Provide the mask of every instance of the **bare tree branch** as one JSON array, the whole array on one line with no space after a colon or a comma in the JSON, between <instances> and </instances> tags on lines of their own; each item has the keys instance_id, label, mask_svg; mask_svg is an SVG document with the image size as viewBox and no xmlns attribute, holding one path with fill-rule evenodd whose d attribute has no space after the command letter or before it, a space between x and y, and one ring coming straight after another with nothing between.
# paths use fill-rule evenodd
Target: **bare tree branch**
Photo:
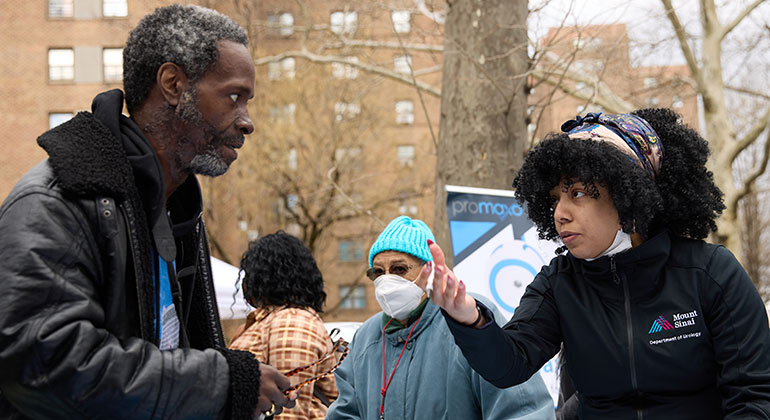
<instances>
[{"instance_id":1,"label":"bare tree branch","mask_svg":"<svg viewBox=\"0 0 770 420\"><path fill-rule=\"evenodd\" d=\"M327 177L333 187L337 190L339 194L349 202L356 210L362 214L365 214L376 220L384 226L385 226L385 222L378 217L373 213L371 209L365 209L343 191L341 187L334 181L334 175L337 171L336 165L327 171Z\"/></svg>"},{"instance_id":2,"label":"bare tree branch","mask_svg":"<svg viewBox=\"0 0 770 420\"><path fill-rule=\"evenodd\" d=\"M434 12L429 10L425 3L425 0L414 0L415 5L422 14L438 24L443 25L446 18L445 13L441 12Z\"/></svg>"},{"instance_id":3,"label":"bare tree branch","mask_svg":"<svg viewBox=\"0 0 770 420\"><path fill-rule=\"evenodd\" d=\"M672 4L671 0L661 0L665 8L666 14L674 29L682 51L692 74L697 83L699 90L703 82L702 77L703 79L702 73L695 56L689 45L686 32L677 15Z\"/></svg>"},{"instance_id":4,"label":"bare tree branch","mask_svg":"<svg viewBox=\"0 0 770 420\"><path fill-rule=\"evenodd\" d=\"M554 73L548 70L544 70L540 68L533 68L530 74L534 77L558 88L568 94L580 99L594 102L610 112L622 113L633 110L634 106L617 95L602 81L597 77L591 77L588 72L580 72L570 69L564 64L559 62L558 56L552 52L548 52L543 55L544 59L549 59L566 79L581 82L595 86L595 93L590 96L569 87L553 78Z\"/></svg>"},{"instance_id":5,"label":"bare tree branch","mask_svg":"<svg viewBox=\"0 0 770 420\"><path fill-rule=\"evenodd\" d=\"M730 196L728 196L729 204L731 206L736 207L738 202L752 191L755 182L758 177L763 174L767 167L770 159L770 139L766 139L762 153L762 160L752 171L748 173L741 186ZM770 114L770 109L766 115L766 119L770 120L768 117Z\"/></svg>"},{"instance_id":6,"label":"bare tree branch","mask_svg":"<svg viewBox=\"0 0 770 420\"><path fill-rule=\"evenodd\" d=\"M733 144L729 155L727 155L727 161L732 162L735 160L739 153L755 142L764 131L770 127L770 106L768 108L763 116L749 130L740 140Z\"/></svg>"},{"instance_id":7,"label":"bare tree branch","mask_svg":"<svg viewBox=\"0 0 770 420\"><path fill-rule=\"evenodd\" d=\"M755 96L766 100L770 100L770 95L765 93L750 89L742 87L725 85L725 89L733 91L739 93ZM768 30L770 31L770 27Z\"/></svg>"},{"instance_id":8,"label":"bare tree branch","mask_svg":"<svg viewBox=\"0 0 770 420\"><path fill-rule=\"evenodd\" d=\"M312 26L310 14L309 14L303 0L296 0L296 2L300 8L303 18L305 22L305 27L309 28ZM303 48L306 48L309 35L309 31L305 30L302 30L302 39L301 44Z\"/></svg>"},{"instance_id":9,"label":"bare tree branch","mask_svg":"<svg viewBox=\"0 0 770 420\"><path fill-rule=\"evenodd\" d=\"M288 58L302 58L315 63L336 63L345 64L360 69L369 73L375 74L409 85L411 85L438 98L442 95L439 88L418 80L412 80L396 72L377 66L355 61L347 57L341 56L328 56L315 54L305 50L299 51L294 51L288 51L275 55L262 57L254 61L255 65L263 65L272 62L279 62L283 59Z\"/></svg>"},{"instance_id":10,"label":"bare tree branch","mask_svg":"<svg viewBox=\"0 0 770 420\"><path fill-rule=\"evenodd\" d=\"M422 93L420 89L416 89L427 124L434 146L434 154L438 149L438 141L433 129L433 126L430 119L430 115L428 112ZM409 56L405 49L403 47L403 43L401 37L398 32L392 24L393 31L397 38L398 43L402 45L402 51ZM413 82L416 83L417 72L413 68L410 61L409 63L409 67ZM442 65L432 67L434 68L438 67L440 70L442 67ZM433 69L430 68L426 70Z\"/></svg>"},{"instance_id":11,"label":"bare tree branch","mask_svg":"<svg viewBox=\"0 0 770 420\"><path fill-rule=\"evenodd\" d=\"M443 65L439 64L439 65L418 70L413 70L413 72L412 72L414 76L421 76L441 71L443 69Z\"/></svg>"},{"instance_id":12,"label":"bare tree branch","mask_svg":"<svg viewBox=\"0 0 770 420\"><path fill-rule=\"evenodd\" d=\"M722 32L720 38L724 39L726 35L730 33L739 23L755 9L766 0L755 0L755 1L734 18L733 21L726 25L722 28Z\"/></svg>"},{"instance_id":13,"label":"bare tree branch","mask_svg":"<svg viewBox=\"0 0 770 420\"><path fill-rule=\"evenodd\" d=\"M402 46L395 42L385 41L348 39L340 36L340 43L326 46L325 49L340 49L352 47L379 49L388 49L403 50L403 49L422 52L434 52L439 53L444 51L443 45L421 44L407 43Z\"/></svg>"}]
</instances>

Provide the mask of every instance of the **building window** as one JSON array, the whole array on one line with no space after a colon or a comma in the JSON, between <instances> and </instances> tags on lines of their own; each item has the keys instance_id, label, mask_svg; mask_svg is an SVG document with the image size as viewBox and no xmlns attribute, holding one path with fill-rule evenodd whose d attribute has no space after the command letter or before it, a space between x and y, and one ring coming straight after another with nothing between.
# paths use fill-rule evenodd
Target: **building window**
<instances>
[{"instance_id":1,"label":"building window","mask_svg":"<svg viewBox=\"0 0 770 420\"><path fill-rule=\"evenodd\" d=\"M49 79L53 81L66 80L74 80L74 51L71 49L50 49L48 52L49 74Z\"/></svg>"},{"instance_id":2,"label":"building window","mask_svg":"<svg viewBox=\"0 0 770 420\"><path fill-rule=\"evenodd\" d=\"M397 33L409 33L411 28L410 25L410 12L407 10L398 10L392 12L392 20L394 31Z\"/></svg>"},{"instance_id":3,"label":"building window","mask_svg":"<svg viewBox=\"0 0 770 420\"><path fill-rule=\"evenodd\" d=\"M294 210L298 207L299 199L298 195L294 194L288 194L286 198L287 209Z\"/></svg>"},{"instance_id":4,"label":"building window","mask_svg":"<svg viewBox=\"0 0 770 420\"><path fill-rule=\"evenodd\" d=\"M366 309L366 290L364 286L339 286L339 294L341 301L339 307L341 309Z\"/></svg>"},{"instance_id":5,"label":"building window","mask_svg":"<svg viewBox=\"0 0 770 420\"><path fill-rule=\"evenodd\" d=\"M399 73L410 73L411 71L412 58L408 55L402 55L394 57L394 70Z\"/></svg>"},{"instance_id":6,"label":"building window","mask_svg":"<svg viewBox=\"0 0 770 420\"><path fill-rule=\"evenodd\" d=\"M402 215L416 215L418 211L417 207L412 200L404 199L400 200L399 209L399 213Z\"/></svg>"},{"instance_id":7,"label":"building window","mask_svg":"<svg viewBox=\"0 0 770 420\"><path fill-rule=\"evenodd\" d=\"M412 100L402 100L396 102L395 106L396 116L396 122L399 124L408 124L410 125L414 123L414 106Z\"/></svg>"},{"instance_id":8,"label":"building window","mask_svg":"<svg viewBox=\"0 0 770 420\"><path fill-rule=\"evenodd\" d=\"M268 80L278 80L282 78L287 79L294 79L296 73L295 69L296 61L294 58L289 57L283 59L278 62L272 62L268 63Z\"/></svg>"},{"instance_id":9,"label":"building window","mask_svg":"<svg viewBox=\"0 0 770 420\"><path fill-rule=\"evenodd\" d=\"M589 37L585 38L580 38L573 40L573 46L577 49L596 49L600 47L602 43L601 38L593 37Z\"/></svg>"},{"instance_id":10,"label":"building window","mask_svg":"<svg viewBox=\"0 0 770 420\"><path fill-rule=\"evenodd\" d=\"M289 150L288 157L288 166L289 170L296 171L298 166L297 163L297 152L296 148L292 148Z\"/></svg>"},{"instance_id":11,"label":"building window","mask_svg":"<svg viewBox=\"0 0 770 420\"><path fill-rule=\"evenodd\" d=\"M271 35L276 36L288 37L294 33L294 16L290 13L280 13L276 14L272 14L268 16L268 30Z\"/></svg>"},{"instance_id":12,"label":"building window","mask_svg":"<svg viewBox=\"0 0 770 420\"><path fill-rule=\"evenodd\" d=\"M73 17L74 11L74 0L48 0L48 13L49 17Z\"/></svg>"},{"instance_id":13,"label":"building window","mask_svg":"<svg viewBox=\"0 0 770 420\"><path fill-rule=\"evenodd\" d=\"M284 59L280 61L281 71L281 77L288 79L294 79L295 75L295 66L296 62L294 58L289 57Z\"/></svg>"},{"instance_id":14,"label":"building window","mask_svg":"<svg viewBox=\"0 0 770 420\"><path fill-rule=\"evenodd\" d=\"M648 106L657 106L659 103L660 102L658 97L649 97L651 98L647 98L646 102Z\"/></svg>"},{"instance_id":15,"label":"building window","mask_svg":"<svg viewBox=\"0 0 770 420\"><path fill-rule=\"evenodd\" d=\"M350 169L358 170L362 168L361 161L362 149L359 147L351 147L347 148L337 148L335 151L335 163Z\"/></svg>"},{"instance_id":16,"label":"building window","mask_svg":"<svg viewBox=\"0 0 770 420\"><path fill-rule=\"evenodd\" d=\"M397 157L398 163L402 166L412 166L414 161L415 151L415 147L412 145L401 145L397 147Z\"/></svg>"},{"instance_id":17,"label":"building window","mask_svg":"<svg viewBox=\"0 0 770 420\"><path fill-rule=\"evenodd\" d=\"M601 70L603 66L602 62L598 60L588 59L584 59L582 60L576 60L573 64L575 71L590 72L597 72Z\"/></svg>"},{"instance_id":18,"label":"building window","mask_svg":"<svg viewBox=\"0 0 770 420\"><path fill-rule=\"evenodd\" d=\"M354 216L358 214L358 209L362 208L363 198L362 192L353 191L349 191L345 195L341 194L336 195L334 201L334 207L336 212L343 216ZM359 166L357 168L349 168L355 170L360 168L360 160L353 163Z\"/></svg>"},{"instance_id":19,"label":"building window","mask_svg":"<svg viewBox=\"0 0 770 420\"><path fill-rule=\"evenodd\" d=\"M276 80L280 79L281 73L281 64L278 62L269 62L268 65L268 79L271 80Z\"/></svg>"},{"instance_id":20,"label":"building window","mask_svg":"<svg viewBox=\"0 0 770 420\"><path fill-rule=\"evenodd\" d=\"M361 243L357 241L349 240L341 240L338 245L338 260L341 262L346 262L359 261L363 260L363 247Z\"/></svg>"},{"instance_id":21,"label":"building window","mask_svg":"<svg viewBox=\"0 0 770 420\"><path fill-rule=\"evenodd\" d=\"M284 117L289 124L294 124L295 122L296 103L290 103L286 105L285 104L283 112L284 116Z\"/></svg>"},{"instance_id":22,"label":"building window","mask_svg":"<svg viewBox=\"0 0 770 420\"><path fill-rule=\"evenodd\" d=\"M527 130L529 138L533 137L536 131L537 127L537 125L533 123L529 123L527 126Z\"/></svg>"},{"instance_id":23,"label":"building window","mask_svg":"<svg viewBox=\"0 0 770 420\"><path fill-rule=\"evenodd\" d=\"M683 108L684 104L682 98L679 96L674 96L672 99L672 107L676 109L680 109Z\"/></svg>"},{"instance_id":24,"label":"building window","mask_svg":"<svg viewBox=\"0 0 770 420\"><path fill-rule=\"evenodd\" d=\"M296 104L290 103L282 106L275 105L271 106L270 111L270 118L271 122L276 123L282 123L295 124L295 118Z\"/></svg>"},{"instance_id":25,"label":"building window","mask_svg":"<svg viewBox=\"0 0 770 420\"><path fill-rule=\"evenodd\" d=\"M123 72L123 48L105 48L103 51L103 74L105 82L119 81L122 80Z\"/></svg>"},{"instance_id":26,"label":"building window","mask_svg":"<svg viewBox=\"0 0 770 420\"><path fill-rule=\"evenodd\" d=\"M332 63L332 74L334 78L339 79L356 79L358 75L358 68L354 66L346 64L340 63ZM358 57L351 57L348 59L352 62L358 62Z\"/></svg>"},{"instance_id":27,"label":"building window","mask_svg":"<svg viewBox=\"0 0 770 420\"><path fill-rule=\"evenodd\" d=\"M646 88L653 88L657 87L657 79L654 77L645 77L643 81L645 89Z\"/></svg>"},{"instance_id":28,"label":"building window","mask_svg":"<svg viewBox=\"0 0 770 420\"><path fill-rule=\"evenodd\" d=\"M49 113L49 129L53 128L67 121L73 117L73 113Z\"/></svg>"},{"instance_id":29,"label":"building window","mask_svg":"<svg viewBox=\"0 0 770 420\"><path fill-rule=\"evenodd\" d=\"M127 0L103 0L103 17L127 17Z\"/></svg>"},{"instance_id":30,"label":"building window","mask_svg":"<svg viewBox=\"0 0 770 420\"><path fill-rule=\"evenodd\" d=\"M353 11L346 12L333 12L330 16L330 27L331 31L337 34L345 34L349 35L354 33L357 27L357 12Z\"/></svg>"},{"instance_id":31,"label":"building window","mask_svg":"<svg viewBox=\"0 0 770 420\"><path fill-rule=\"evenodd\" d=\"M335 121L338 121L354 119L360 114L360 105L356 103L337 102L334 106L335 117Z\"/></svg>"}]
</instances>

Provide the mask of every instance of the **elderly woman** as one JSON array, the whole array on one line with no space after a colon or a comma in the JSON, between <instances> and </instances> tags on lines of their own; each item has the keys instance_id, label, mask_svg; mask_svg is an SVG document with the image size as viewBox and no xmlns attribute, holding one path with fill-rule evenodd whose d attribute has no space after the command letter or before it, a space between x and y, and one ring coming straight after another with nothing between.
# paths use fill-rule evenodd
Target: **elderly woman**
<instances>
[{"instance_id":1,"label":"elderly woman","mask_svg":"<svg viewBox=\"0 0 770 420\"><path fill-rule=\"evenodd\" d=\"M324 357L332 352L332 343L319 315L326 298L322 276L310 251L300 240L284 232L279 232L262 237L251 243L241 262L241 268L244 274L243 283L244 296L250 305L257 309L248 314L244 330L233 339L229 348L252 351L257 359L274 367L283 372L289 372L297 368L311 365L318 360L323 361L291 376L292 383L297 384L320 376L319 380L299 388L295 407L283 410L274 418L286 420L319 420L324 418L327 410L322 399L333 400L337 394L334 375L322 375L332 370L336 361L335 357Z\"/></svg>"},{"instance_id":2,"label":"elderly woman","mask_svg":"<svg viewBox=\"0 0 770 420\"><path fill-rule=\"evenodd\" d=\"M434 240L433 232L421 221L401 216L390 222L370 249L368 277L374 282L375 296L383 311L367 320L357 331L352 341L350 354L336 372L339 397L330 407L326 419L438 419L451 420L554 419L554 405L541 378L537 374L519 386L500 389L487 382L472 370L456 346L452 344L451 334L438 308L415 282L425 263L432 259L427 242Z\"/></svg>"},{"instance_id":3,"label":"elderly woman","mask_svg":"<svg viewBox=\"0 0 770 420\"><path fill-rule=\"evenodd\" d=\"M647 109L628 114L609 115L591 114L563 124L564 134L547 137L528 155L513 184L518 198L525 202L542 238L562 240L569 254L556 257L529 285L511 321L500 329L482 304L470 297L445 264L440 247L431 244L436 273L432 300L445 310L445 316L456 341L474 369L497 386L507 387L525 380L562 347L576 388L582 419L770 419L770 329L760 296L740 264L727 249L701 240L716 228L715 219L723 209L722 195L705 166L709 152L707 142L681 122L677 115L668 109ZM430 267L421 273L420 282L429 275Z\"/></svg>"}]
</instances>

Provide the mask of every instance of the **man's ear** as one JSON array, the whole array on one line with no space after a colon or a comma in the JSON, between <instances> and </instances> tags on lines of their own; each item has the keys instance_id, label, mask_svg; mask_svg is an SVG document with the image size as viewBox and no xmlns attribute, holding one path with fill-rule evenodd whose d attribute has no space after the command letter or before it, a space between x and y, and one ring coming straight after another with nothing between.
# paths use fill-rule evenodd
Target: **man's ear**
<instances>
[{"instance_id":1,"label":"man's ear","mask_svg":"<svg viewBox=\"0 0 770 420\"><path fill-rule=\"evenodd\" d=\"M188 79L185 73L179 65L169 62L165 62L158 69L156 82L161 94L167 103L172 106L176 106L179 102L183 92L187 90L188 86Z\"/></svg>"}]
</instances>

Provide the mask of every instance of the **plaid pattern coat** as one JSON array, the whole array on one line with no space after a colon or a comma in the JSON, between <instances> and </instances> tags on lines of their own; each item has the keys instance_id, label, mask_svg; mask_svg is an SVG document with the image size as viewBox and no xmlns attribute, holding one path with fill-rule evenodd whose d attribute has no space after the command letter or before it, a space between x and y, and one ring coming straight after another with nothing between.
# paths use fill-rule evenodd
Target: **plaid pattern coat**
<instances>
[{"instance_id":1,"label":"plaid pattern coat","mask_svg":"<svg viewBox=\"0 0 770 420\"><path fill-rule=\"evenodd\" d=\"M229 348L253 352L260 362L267 363L281 372L287 372L295 368L307 365L319 359L332 349L332 342L322 320L314 310L310 308L264 307L251 312L248 316L243 331L232 340ZM314 386L319 388L333 402L338 396L334 374L331 374L312 384L306 385L299 389L299 394L295 408L284 409L282 413L276 416L276 420L309 420L324 419L327 409L313 394ZM290 378L293 384L330 370L336 362L337 358L331 358Z\"/></svg>"}]
</instances>

